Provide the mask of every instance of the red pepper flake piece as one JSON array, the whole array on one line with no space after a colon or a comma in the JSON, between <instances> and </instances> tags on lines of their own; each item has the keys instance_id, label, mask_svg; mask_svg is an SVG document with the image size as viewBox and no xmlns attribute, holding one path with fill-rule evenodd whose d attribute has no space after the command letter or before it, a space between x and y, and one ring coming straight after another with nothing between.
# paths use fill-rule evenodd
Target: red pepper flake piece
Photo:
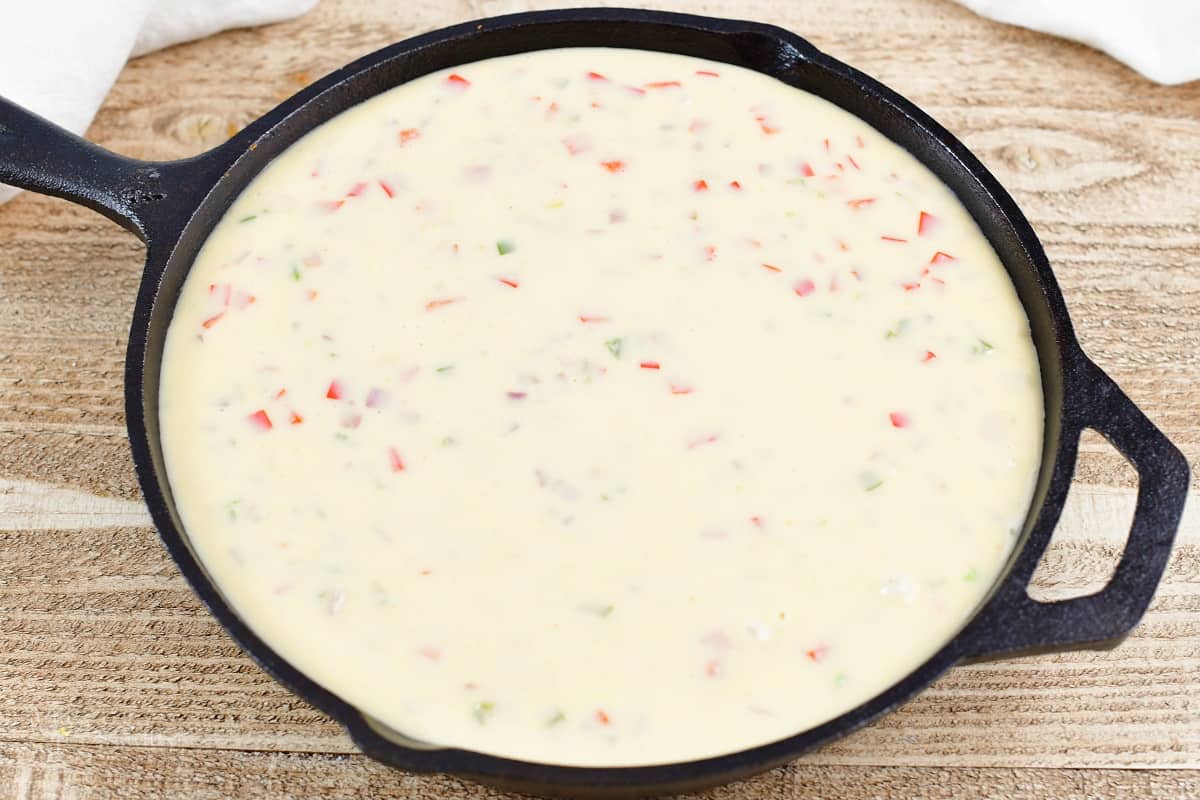
<instances>
[{"instance_id":1,"label":"red pepper flake piece","mask_svg":"<svg viewBox=\"0 0 1200 800\"><path fill-rule=\"evenodd\" d=\"M693 190L697 192L706 191L710 188L709 187L705 179L699 179L693 183Z\"/></svg>"},{"instance_id":2,"label":"red pepper flake piece","mask_svg":"<svg viewBox=\"0 0 1200 800\"><path fill-rule=\"evenodd\" d=\"M645 88L650 89L681 88L681 83L676 80L671 81L662 81L652 82L645 84Z\"/></svg>"},{"instance_id":3,"label":"red pepper flake piece","mask_svg":"<svg viewBox=\"0 0 1200 800\"><path fill-rule=\"evenodd\" d=\"M909 424L909 417L904 412L890 412L888 416L893 427L898 428L906 428Z\"/></svg>"},{"instance_id":4,"label":"red pepper flake piece","mask_svg":"<svg viewBox=\"0 0 1200 800\"><path fill-rule=\"evenodd\" d=\"M812 662L820 662L826 657L828 649L827 645L822 644L810 649L806 650L806 655Z\"/></svg>"},{"instance_id":5,"label":"red pepper flake piece","mask_svg":"<svg viewBox=\"0 0 1200 800\"><path fill-rule=\"evenodd\" d=\"M688 449L693 449L700 446L718 441L720 437L716 434L709 434L709 435L693 440L687 444Z\"/></svg>"},{"instance_id":6,"label":"red pepper flake piece","mask_svg":"<svg viewBox=\"0 0 1200 800\"><path fill-rule=\"evenodd\" d=\"M455 87L455 88L464 89L468 88L471 84L469 80L456 73L453 73L447 77L447 83Z\"/></svg>"},{"instance_id":7,"label":"red pepper flake piece","mask_svg":"<svg viewBox=\"0 0 1200 800\"><path fill-rule=\"evenodd\" d=\"M314 289L310 289L307 293L307 297L309 301L314 301L318 296L318 291Z\"/></svg>"},{"instance_id":8,"label":"red pepper flake piece","mask_svg":"<svg viewBox=\"0 0 1200 800\"><path fill-rule=\"evenodd\" d=\"M628 91L632 93L640 96L644 96L646 94L646 90L642 88L630 85L623 87Z\"/></svg>"},{"instance_id":9,"label":"red pepper flake piece","mask_svg":"<svg viewBox=\"0 0 1200 800\"><path fill-rule=\"evenodd\" d=\"M243 309L256 302L256 298L254 295L244 292L239 291L233 296L232 305L236 308Z\"/></svg>"},{"instance_id":10,"label":"red pepper flake piece","mask_svg":"<svg viewBox=\"0 0 1200 800\"><path fill-rule=\"evenodd\" d=\"M502 284L514 289L519 287L519 283L516 279L505 277L500 277L496 280Z\"/></svg>"},{"instance_id":11,"label":"red pepper flake piece","mask_svg":"<svg viewBox=\"0 0 1200 800\"><path fill-rule=\"evenodd\" d=\"M815 171L810 163L806 161L801 163L800 170L802 175L806 177L812 177L815 175Z\"/></svg>"},{"instance_id":12,"label":"red pepper flake piece","mask_svg":"<svg viewBox=\"0 0 1200 800\"><path fill-rule=\"evenodd\" d=\"M670 393L673 395L686 395L694 392L694 388L690 386L677 384L670 384Z\"/></svg>"},{"instance_id":13,"label":"red pepper flake piece","mask_svg":"<svg viewBox=\"0 0 1200 800\"><path fill-rule=\"evenodd\" d=\"M781 267L772 264L766 263L762 263L761 266L766 269L773 272L778 273L782 271Z\"/></svg>"},{"instance_id":14,"label":"red pepper flake piece","mask_svg":"<svg viewBox=\"0 0 1200 800\"><path fill-rule=\"evenodd\" d=\"M932 229L933 225L937 224L938 218L927 212L922 210L919 214L917 229L917 235L923 236Z\"/></svg>"},{"instance_id":15,"label":"red pepper flake piece","mask_svg":"<svg viewBox=\"0 0 1200 800\"><path fill-rule=\"evenodd\" d=\"M407 128L401 130L398 135L399 141L402 146L421 137L421 131L417 128Z\"/></svg>"},{"instance_id":16,"label":"red pepper flake piece","mask_svg":"<svg viewBox=\"0 0 1200 800\"><path fill-rule=\"evenodd\" d=\"M715 260L717 252L717 247L714 245L706 245L704 248L705 259L708 261L712 261Z\"/></svg>"},{"instance_id":17,"label":"red pepper flake piece","mask_svg":"<svg viewBox=\"0 0 1200 800\"><path fill-rule=\"evenodd\" d=\"M945 281L940 278L936 277L931 277L930 280L934 283L938 284L940 286L945 286Z\"/></svg>"},{"instance_id":18,"label":"red pepper flake piece","mask_svg":"<svg viewBox=\"0 0 1200 800\"><path fill-rule=\"evenodd\" d=\"M360 414L350 414L344 417L341 424L343 428L350 429L356 429L361 425L362 417Z\"/></svg>"},{"instance_id":19,"label":"red pepper flake piece","mask_svg":"<svg viewBox=\"0 0 1200 800\"><path fill-rule=\"evenodd\" d=\"M879 238L884 241L900 243L906 243L908 240L904 238L897 237L888 235L883 235Z\"/></svg>"},{"instance_id":20,"label":"red pepper flake piece","mask_svg":"<svg viewBox=\"0 0 1200 800\"><path fill-rule=\"evenodd\" d=\"M857 269L853 269L849 271L855 278L858 282L862 282L863 280L861 273Z\"/></svg>"},{"instance_id":21,"label":"red pepper flake piece","mask_svg":"<svg viewBox=\"0 0 1200 800\"><path fill-rule=\"evenodd\" d=\"M852 209L857 210L870 205L876 202L877 198L871 197L856 199L847 201L847 205L851 207Z\"/></svg>"},{"instance_id":22,"label":"red pepper flake piece","mask_svg":"<svg viewBox=\"0 0 1200 800\"><path fill-rule=\"evenodd\" d=\"M291 410L289 418L289 423L293 425L303 424L304 418L300 414L293 410Z\"/></svg>"},{"instance_id":23,"label":"red pepper flake piece","mask_svg":"<svg viewBox=\"0 0 1200 800\"><path fill-rule=\"evenodd\" d=\"M698 76L706 77L715 78L719 77L719 73L713 71L705 70L698 70L694 73Z\"/></svg>"},{"instance_id":24,"label":"red pepper flake piece","mask_svg":"<svg viewBox=\"0 0 1200 800\"><path fill-rule=\"evenodd\" d=\"M830 140L826 137L823 141L823 145L826 152L828 154L831 150Z\"/></svg>"},{"instance_id":25,"label":"red pepper flake piece","mask_svg":"<svg viewBox=\"0 0 1200 800\"><path fill-rule=\"evenodd\" d=\"M608 172L615 174L624 171L626 165L624 161L620 160L609 160L607 161L601 161L600 163Z\"/></svg>"},{"instance_id":26,"label":"red pepper flake piece","mask_svg":"<svg viewBox=\"0 0 1200 800\"><path fill-rule=\"evenodd\" d=\"M222 295L222 305L229 306L232 294L232 286L229 284L210 284L209 289L210 295Z\"/></svg>"},{"instance_id":27,"label":"red pepper flake piece","mask_svg":"<svg viewBox=\"0 0 1200 800\"><path fill-rule=\"evenodd\" d=\"M767 120L766 115L756 115L755 119L758 123L763 134L768 135L773 135L779 132L779 129L771 125Z\"/></svg>"},{"instance_id":28,"label":"red pepper flake piece","mask_svg":"<svg viewBox=\"0 0 1200 800\"><path fill-rule=\"evenodd\" d=\"M742 187L739 181L735 180L729 182L730 188L741 191Z\"/></svg>"},{"instance_id":29,"label":"red pepper flake piece","mask_svg":"<svg viewBox=\"0 0 1200 800\"><path fill-rule=\"evenodd\" d=\"M801 297L805 297L811 294L815 291L815 284L810 278L804 278L797 281L793 286L794 292Z\"/></svg>"},{"instance_id":30,"label":"red pepper flake piece","mask_svg":"<svg viewBox=\"0 0 1200 800\"><path fill-rule=\"evenodd\" d=\"M936 359L937 357L933 351L927 350L921 359L922 363L927 363Z\"/></svg>"},{"instance_id":31,"label":"red pepper flake piece","mask_svg":"<svg viewBox=\"0 0 1200 800\"><path fill-rule=\"evenodd\" d=\"M460 297L453 297L449 298L441 298L428 301L425 305L425 311L432 311L464 300L466 298Z\"/></svg>"},{"instance_id":32,"label":"red pepper flake piece","mask_svg":"<svg viewBox=\"0 0 1200 800\"><path fill-rule=\"evenodd\" d=\"M378 408L384 406L387 401L387 394L382 388L374 387L368 391L365 401L366 408Z\"/></svg>"},{"instance_id":33,"label":"red pepper flake piece","mask_svg":"<svg viewBox=\"0 0 1200 800\"><path fill-rule=\"evenodd\" d=\"M277 400L283 398L287 393L287 388L280 388L275 394L273 398Z\"/></svg>"},{"instance_id":34,"label":"red pepper flake piece","mask_svg":"<svg viewBox=\"0 0 1200 800\"><path fill-rule=\"evenodd\" d=\"M750 517L750 523L759 528L763 527L763 520L761 516L756 515Z\"/></svg>"},{"instance_id":35,"label":"red pepper flake piece","mask_svg":"<svg viewBox=\"0 0 1200 800\"><path fill-rule=\"evenodd\" d=\"M333 379L330 383L325 396L328 399L336 400L341 399L344 395L344 387L341 381L337 379Z\"/></svg>"},{"instance_id":36,"label":"red pepper flake piece","mask_svg":"<svg viewBox=\"0 0 1200 800\"><path fill-rule=\"evenodd\" d=\"M847 154L846 158L853 167L857 170L861 171L861 168L857 162L852 155Z\"/></svg>"},{"instance_id":37,"label":"red pepper flake piece","mask_svg":"<svg viewBox=\"0 0 1200 800\"><path fill-rule=\"evenodd\" d=\"M400 472L405 470L406 466L398 450L394 447L388 447L388 455L390 467L393 472Z\"/></svg>"},{"instance_id":38,"label":"red pepper flake piece","mask_svg":"<svg viewBox=\"0 0 1200 800\"><path fill-rule=\"evenodd\" d=\"M524 399L527 397L527 393L522 391L507 391L507 397L511 399L518 400Z\"/></svg>"},{"instance_id":39,"label":"red pepper flake piece","mask_svg":"<svg viewBox=\"0 0 1200 800\"><path fill-rule=\"evenodd\" d=\"M952 262L956 260L956 258L949 254L942 251L937 251L932 257L930 261L930 265L937 265Z\"/></svg>"},{"instance_id":40,"label":"red pepper flake piece","mask_svg":"<svg viewBox=\"0 0 1200 800\"><path fill-rule=\"evenodd\" d=\"M418 651L419 655L431 661L439 661L442 655L440 650L431 646L424 646Z\"/></svg>"},{"instance_id":41,"label":"red pepper flake piece","mask_svg":"<svg viewBox=\"0 0 1200 800\"><path fill-rule=\"evenodd\" d=\"M347 193L346 197L357 197L362 195L365 191L368 185L366 182L357 182Z\"/></svg>"},{"instance_id":42,"label":"red pepper flake piece","mask_svg":"<svg viewBox=\"0 0 1200 800\"><path fill-rule=\"evenodd\" d=\"M607 82L610 80L602 74L590 70L587 74L587 78L590 80L600 82Z\"/></svg>"},{"instance_id":43,"label":"red pepper flake piece","mask_svg":"<svg viewBox=\"0 0 1200 800\"><path fill-rule=\"evenodd\" d=\"M208 318L201 323L204 329L209 329L212 327L224 317L227 312L222 311Z\"/></svg>"},{"instance_id":44,"label":"red pepper flake piece","mask_svg":"<svg viewBox=\"0 0 1200 800\"><path fill-rule=\"evenodd\" d=\"M267 431L272 429L272 423L266 411L261 409L247 416L248 420L252 426L261 431Z\"/></svg>"},{"instance_id":45,"label":"red pepper flake piece","mask_svg":"<svg viewBox=\"0 0 1200 800\"><path fill-rule=\"evenodd\" d=\"M659 362L655 361L643 361L638 365L643 369L658 370L661 368Z\"/></svg>"},{"instance_id":46,"label":"red pepper flake piece","mask_svg":"<svg viewBox=\"0 0 1200 800\"><path fill-rule=\"evenodd\" d=\"M432 569L428 568L423 568L418 571L418 575L427 576L432 574ZM468 688L474 688L474 687L468 684Z\"/></svg>"},{"instance_id":47,"label":"red pepper flake piece","mask_svg":"<svg viewBox=\"0 0 1200 800\"><path fill-rule=\"evenodd\" d=\"M608 322L609 318L604 316L584 315L580 315L578 318L581 323L587 324Z\"/></svg>"},{"instance_id":48,"label":"red pepper flake piece","mask_svg":"<svg viewBox=\"0 0 1200 800\"><path fill-rule=\"evenodd\" d=\"M711 659L705 666L705 674L709 677L719 677L722 672L720 659Z\"/></svg>"},{"instance_id":49,"label":"red pepper flake piece","mask_svg":"<svg viewBox=\"0 0 1200 800\"><path fill-rule=\"evenodd\" d=\"M591 142L584 134L571 135L560 140L570 155L576 155L591 149Z\"/></svg>"},{"instance_id":50,"label":"red pepper flake piece","mask_svg":"<svg viewBox=\"0 0 1200 800\"><path fill-rule=\"evenodd\" d=\"M841 162L836 162L835 164L836 168L840 171L844 171L845 167L843 163ZM837 177L835 176L829 176L832 177Z\"/></svg>"},{"instance_id":51,"label":"red pepper flake piece","mask_svg":"<svg viewBox=\"0 0 1200 800\"><path fill-rule=\"evenodd\" d=\"M321 204L323 209L330 213L336 212L338 210L345 204L345 199L340 199L342 200L328 201Z\"/></svg>"},{"instance_id":52,"label":"red pepper flake piece","mask_svg":"<svg viewBox=\"0 0 1200 800\"><path fill-rule=\"evenodd\" d=\"M861 136L857 135L855 137L856 146L861 149L865 147L865 144Z\"/></svg>"},{"instance_id":53,"label":"red pepper flake piece","mask_svg":"<svg viewBox=\"0 0 1200 800\"><path fill-rule=\"evenodd\" d=\"M602 709L598 709L595 713L596 720L602 725L608 725L612 722L610 716Z\"/></svg>"},{"instance_id":54,"label":"red pepper flake piece","mask_svg":"<svg viewBox=\"0 0 1200 800\"><path fill-rule=\"evenodd\" d=\"M848 243L843 240L839 239L836 242L840 251L845 252L849 252L851 248Z\"/></svg>"},{"instance_id":55,"label":"red pepper flake piece","mask_svg":"<svg viewBox=\"0 0 1200 800\"><path fill-rule=\"evenodd\" d=\"M386 181L379 179L377 182L388 198L390 199L395 197L395 189Z\"/></svg>"},{"instance_id":56,"label":"red pepper flake piece","mask_svg":"<svg viewBox=\"0 0 1200 800\"><path fill-rule=\"evenodd\" d=\"M902 282L901 285L907 293L908 292L915 291L921 287L921 284L918 282Z\"/></svg>"}]
</instances>

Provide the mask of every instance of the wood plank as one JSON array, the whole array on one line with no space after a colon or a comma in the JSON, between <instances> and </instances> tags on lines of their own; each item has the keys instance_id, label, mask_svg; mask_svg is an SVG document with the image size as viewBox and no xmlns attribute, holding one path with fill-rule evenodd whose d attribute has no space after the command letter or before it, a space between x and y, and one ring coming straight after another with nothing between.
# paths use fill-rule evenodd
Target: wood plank
<instances>
[{"instance_id":1,"label":"wood plank","mask_svg":"<svg viewBox=\"0 0 1200 800\"><path fill-rule=\"evenodd\" d=\"M0 792L14 800L147 800L185 796L191 800L216 800L220 798L291 798L413 800L420 798L507 800L518 796L445 777L411 775L392 770L363 757L305 753L277 753L132 747L108 747L60 742L47 744L0 744ZM924 800L950 800L963 797L963 787L970 787L970 798L1016 800L1123 800L1130 797L1189 798L1200 796L1200 772L1188 770L1054 770L963 767L837 767L795 763L744 781L689 796L698 800L732 800L766 796L778 800L876 800L880 798L920 797Z\"/></svg>"},{"instance_id":2,"label":"wood plank","mask_svg":"<svg viewBox=\"0 0 1200 800\"><path fill-rule=\"evenodd\" d=\"M144 255L138 240L96 214L56 200L26 195L0 209L0 562L0 794L19 798L290 797L500 797L464 783L395 773L358 756L338 727L279 687L233 646L189 592L146 523L128 455L121 383L126 334ZM1092 49L984 20L948 0L662 0L653 7L761 20L788 27L909 96L965 141L1013 194L1044 241L1085 348L1180 446L1193 463L1200 458L1200 194L1200 84L1159 87ZM782 770L705 795L712 798L903 797L1200 797L1200 524L1194 497L1178 547L1149 614L1130 640L1116 650L1039 656L958 668L895 714ZM181 158L211 147L310 81L379 46L443 25L487 15L560 5L559 0L409 0L324 0L306 18L262 29L234 31L134 61L125 69L88 135L103 145L142 158ZM1035 580L1037 596L1056 599L1097 589L1122 546L1137 479L1122 458L1095 435L1085 438L1068 511Z\"/></svg>"}]
</instances>

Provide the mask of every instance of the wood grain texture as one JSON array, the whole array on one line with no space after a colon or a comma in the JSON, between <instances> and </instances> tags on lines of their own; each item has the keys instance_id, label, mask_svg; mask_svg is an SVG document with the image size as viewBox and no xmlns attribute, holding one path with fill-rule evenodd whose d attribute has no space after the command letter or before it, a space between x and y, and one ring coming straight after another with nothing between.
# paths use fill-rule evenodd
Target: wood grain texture
<instances>
[{"instance_id":1,"label":"wood grain texture","mask_svg":"<svg viewBox=\"0 0 1200 800\"><path fill-rule=\"evenodd\" d=\"M121 383L125 340L143 253L136 239L100 217L62 202L28 195L0 208L0 796L17 798L300 797L500 797L494 792L450 779L396 773L359 756L338 727L275 684L235 647L195 600L160 546L139 501L123 426ZM909 96L965 141L1011 191L1044 241L1085 348L1196 462L1200 445L1200 84L1161 88L1087 47L982 20L946 0L674 1L655 7L766 21L788 27ZM957 668L904 708L784 769L704 795L712 798L1037 797L1200 797L1200 510L1193 501L1162 587L1141 627L1117 650L1029 657ZM88 136L103 145L142 158L180 158L209 148L310 81L368 51L422 31L475 17L555 5L538 0L325 0L306 18L268 28L231 32L139 59L127 66ZM1101 586L1122 548L1137 481L1127 464L1098 436L1086 437L1068 510L1036 577L1034 594L1048 600L1085 593Z\"/></svg>"},{"instance_id":2,"label":"wood grain texture","mask_svg":"<svg viewBox=\"0 0 1200 800\"><path fill-rule=\"evenodd\" d=\"M0 744L0 792L14 800L138 800L185 796L191 800L317 797L327 800L438 798L445 800L500 800L513 796L459 781L398 773L358 755L342 756L319 753L276 753L136 747L113 748L88 745L5 743ZM689 796L695 800L744 800L748 798L788 798L792 800L840 800L844 798L952 800L969 796L973 800L1123 800L1127 798L1192 798L1200 796L1200 776L1193 772L1173 771L1005 769L1001 768L873 767L794 764L745 781Z\"/></svg>"}]
</instances>

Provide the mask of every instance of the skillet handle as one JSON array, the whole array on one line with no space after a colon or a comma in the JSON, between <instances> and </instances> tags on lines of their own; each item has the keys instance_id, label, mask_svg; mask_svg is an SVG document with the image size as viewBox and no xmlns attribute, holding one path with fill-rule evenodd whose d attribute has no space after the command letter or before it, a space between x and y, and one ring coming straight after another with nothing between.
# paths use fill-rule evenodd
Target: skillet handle
<instances>
[{"instance_id":1,"label":"skillet handle","mask_svg":"<svg viewBox=\"0 0 1200 800\"><path fill-rule=\"evenodd\" d=\"M208 190L235 158L228 143L194 158L180 161L153 162L131 159L103 149L0 96L0 183L70 200L103 214L148 242L156 233L169 234L181 230L201 196L196 194L196 189Z\"/></svg>"},{"instance_id":2,"label":"skillet handle","mask_svg":"<svg viewBox=\"0 0 1200 800\"><path fill-rule=\"evenodd\" d=\"M1021 580L1007 582L968 629L961 655L971 659L1025 652L1060 650L1075 647L1102 647L1115 645L1137 625L1149 604L1166 567L1189 488L1189 466L1181 453L1140 411L1109 376L1081 353L1067 383L1068 401L1062 435L1070 437L1071 454L1077 453L1079 436L1086 427L1101 433L1135 468L1139 481L1136 505L1126 545L1112 578L1102 590L1090 595L1053 602L1039 602L1028 597L1027 580L1042 553L1035 554Z\"/></svg>"}]
</instances>

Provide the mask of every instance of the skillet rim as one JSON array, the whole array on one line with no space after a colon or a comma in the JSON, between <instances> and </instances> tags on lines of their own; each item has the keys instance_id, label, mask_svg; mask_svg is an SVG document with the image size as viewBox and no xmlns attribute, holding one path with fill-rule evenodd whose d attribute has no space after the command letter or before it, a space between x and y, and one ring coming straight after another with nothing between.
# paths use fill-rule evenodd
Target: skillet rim
<instances>
[{"instance_id":1,"label":"skillet rim","mask_svg":"<svg viewBox=\"0 0 1200 800\"><path fill-rule=\"evenodd\" d=\"M1052 466L1039 502L1035 495L1021 540L990 593L951 641L886 691L826 723L778 741L729 754L684 762L626 767L582 767L527 762L455 748L420 749L401 745L380 734L358 711L299 672L250 630L225 602L191 550L167 496L165 474L151 444L150 421L157 417L156 384L147 392L147 376L156 377L161 351L154 353L154 316L162 314L162 279L181 257L190 260L195 251L180 255L184 239L216 195L234 177L227 199L231 201L270 159L254 154L259 144L278 134L298 113L361 80L373 70L413 55L518 28L566 24L648 25L694 35L753 36L780 44L787 59L776 64L779 71L809 65L845 82L885 106L950 156L1009 226L1035 279L1048 315L1060 380L1086 359L1076 341L1063 298L1037 237L1011 197L965 146L913 104L862 73L822 53L801 37L773 25L665 12L622 9L571 9L517 14L463 23L419 36L377 50L326 76L261 117L228 143L193 161L208 161L210 168L192 189L200 198L192 207L147 217L147 270L135 308L126 367L127 423L142 492L165 546L195 592L230 636L276 680L338 721L366 754L392 765L419 772L443 772L523 790L552 791L565 789L596 794L662 792L710 785L768 769L856 729L918 693L952 665L971 653L979 632L972 629L996 601L1000 588L1019 582L1021 590L1051 537L1074 467L1074 436L1060 435L1049 459L1050 439L1044 442L1043 472L1048 459ZM344 109L338 108L298 132L296 138ZM1057 412L1066 418L1068 387L1064 387ZM245 179L238 179L236 168L258 161ZM1047 363L1039 344L1039 357L1045 385ZM781 75L752 66L748 67L780 79ZM1010 256L1002 259L1011 276ZM932 170L928 158L913 153ZM180 284L191 267L181 268ZM1021 296L1027 315L1030 300ZM879 128L890 139L895 131ZM1047 425L1051 411L1046 393ZM445 68L439 63L423 72ZM174 297L164 302L173 309ZM208 229L222 214L207 222Z\"/></svg>"}]
</instances>

